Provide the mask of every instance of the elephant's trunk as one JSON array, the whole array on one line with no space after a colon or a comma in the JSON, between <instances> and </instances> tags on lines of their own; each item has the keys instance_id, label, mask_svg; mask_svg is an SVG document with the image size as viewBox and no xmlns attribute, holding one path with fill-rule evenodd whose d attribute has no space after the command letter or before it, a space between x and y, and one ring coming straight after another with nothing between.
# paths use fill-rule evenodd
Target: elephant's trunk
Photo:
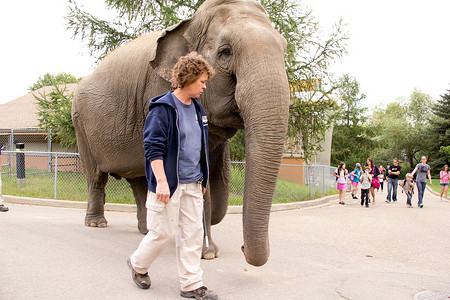
<instances>
[{"instance_id":1,"label":"elephant's trunk","mask_svg":"<svg viewBox=\"0 0 450 300\"><path fill-rule=\"evenodd\" d=\"M244 239L243 252L248 263L256 266L260 266L266 263L269 256L269 243L268 232L269 216L285 142L289 110L289 89L283 59L264 66L267 71L267 75L255 74L245 74L251 77L243 82L251 82L251 86L242 87L238 85L236 89L236 99L245 125L246 135L246 169L243 211L243 229ZM257 90L252 90L252 87L261 87Z\"/></svg>"}]
</instances>

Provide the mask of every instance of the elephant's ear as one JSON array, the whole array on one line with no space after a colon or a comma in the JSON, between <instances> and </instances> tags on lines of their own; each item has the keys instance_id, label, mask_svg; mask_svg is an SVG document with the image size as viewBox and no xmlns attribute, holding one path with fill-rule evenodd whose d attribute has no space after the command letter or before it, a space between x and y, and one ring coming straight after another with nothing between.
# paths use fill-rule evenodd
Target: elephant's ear
<instances>
[{"instance_id":1,"label":"elephant's ear","mask_svg":"<svg viewBox=\"0 0 450 300\"><path fill-rule=\"evenodd\" d=\"M185 55L190 52L188 43L184 36L183 36L189 24L190 19L181 21L180 23L171 26L162 31L160 36L157 40L156 50L150 60L152 66L156 71L158 75L169 81L170 81L172 68L181 56Z\"/></svg>"}]
</instances>

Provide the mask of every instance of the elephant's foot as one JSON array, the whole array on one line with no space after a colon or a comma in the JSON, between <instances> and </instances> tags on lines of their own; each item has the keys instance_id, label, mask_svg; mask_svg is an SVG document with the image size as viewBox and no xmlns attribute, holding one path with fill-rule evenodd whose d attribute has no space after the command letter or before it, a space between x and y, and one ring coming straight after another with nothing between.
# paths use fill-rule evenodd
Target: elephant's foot
<instances>
[{"instance_id":1,"label":"elephant's foot","mask_svg":"<svg viewBox=\"0 0 450 300\"><path fill-rule=\"evenodd\" d=\"M138 221L138 228L139 232L143 234L147 234L148 232L147 226L146 222Z\"/></svg>"},{"instance_id":2,"label":"elephant's foot","mask_svg":"<svg viewBox=\"0 0 450 300\"><path fill-rule=\"evenodd\" d=\"M85 221L85 225L89 227L93 227L106 228L107 226L107 220L103 217L86 216Z\"/></svg>"},{"instance_id":3,"label":"elephant's foot","mask_svg":"<svg viewBox=\"0 0 450 300\"><path fill-rule=\"evenodd\" d=\"M213 259L219 257L219 248L209 237L208 242L208 248L205 238L204 240L202 252L202 259L209 259L207 260Z\"/></svg>"}]
</instances>

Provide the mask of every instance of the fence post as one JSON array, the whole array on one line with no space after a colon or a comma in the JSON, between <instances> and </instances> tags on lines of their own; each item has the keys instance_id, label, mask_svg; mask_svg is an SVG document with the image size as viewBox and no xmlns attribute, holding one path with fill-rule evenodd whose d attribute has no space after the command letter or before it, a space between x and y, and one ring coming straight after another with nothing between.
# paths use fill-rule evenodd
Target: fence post
<instances>
[{"instance_id":1,"label":"fence post","mask_svg":"<svg viewBox=\"0 0 450 300\"><path fill-rule=\"evenodd\" d=\"M52 168L52 153L51 155L52 149L52 131L51 128L48 132L47 139L47 152L49 153L48 160L48 172L51 172Z\"/></svg>"},{"instance_id":2,"label":"fence post","mask_svg":"<svg viewBox=\"0 0 450 300\"><path fill-rule=\"evenodd\" d=\"M55 164L54 173L55 171L54 178L54 198L56 201L57 197L57 181L58 165L58 155L59 154L55 153Z\"/></svg>"},{"instance_id":3,"label":"fence post","mask_svg":"<svg viewBox=\"0 0 450 300\"><path fill-rule=\"evenodd\" d=\"M11 178L12 174L13 167L13 163L14 139L14 131L15 130L11 129L11 133L9 137L9 151L11 151L9 155L8 156L9 173L8 171L9 176L7 177Z\"/></svg>"},{"instance_id":4,"label":"fence post","mask_svg":"<svg viewBox=\"0 0 450 300\"><path fill-rule=\"evenodd\" d=\"M16 146L16 164L17 184L20 185L24 185L25 183L25 175L26 177L25 164L24 143L17 143Z\"/></svg>"},{"instance_id":5,"label":"fence post","mask_svg":"<svg viewBox=\"0 0 450 300\"><path fill-rule=\"evenodd\" d=\"M310 199L312 199L311 181L311 165L309 165L308 168L308 181L309 191Z\"/></svg>"},{"instance_id":6,"label":"fence post","mask_svg":"<svg viewBox=\"0 0 450 300\"><path fill-rule=\"evenodd\" d=\"M322 174L323 174L322 178L323 176L322 180L324 181L322 181L323 187L323 196L327 195L326 194L325 179L325 166L322 166Z\"/></svg>"}]
</instances>

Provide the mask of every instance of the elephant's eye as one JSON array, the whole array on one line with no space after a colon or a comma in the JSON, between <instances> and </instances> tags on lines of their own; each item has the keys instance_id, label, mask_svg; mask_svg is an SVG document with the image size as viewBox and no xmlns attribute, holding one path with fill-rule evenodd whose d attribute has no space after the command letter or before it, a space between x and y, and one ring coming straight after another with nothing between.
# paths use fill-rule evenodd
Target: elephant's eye
<instances>
[{"instance_id":1,"label":"elephant's eye","mask_svg":"<svg viewBox=\"0 0 450 300\"><path fill-rule=\"evenodd\" d=\"M220 51L221 54L226 55L228 56L232 54L231 49L227 47L223 49Z\"/></svg>"},{"instance_id":2,"label":"elephant's eye","mask_svg":"<svg viewBox=\"0 0 450 300\"><path fill-rule=\"evenodd\" d=\"M220 67L224 69L228 69L231 67L232 59L232 55L233 55L231 47L227 45L224 45L218 49L218 56L217 63Z\"/></svg>"}]
</instances>

